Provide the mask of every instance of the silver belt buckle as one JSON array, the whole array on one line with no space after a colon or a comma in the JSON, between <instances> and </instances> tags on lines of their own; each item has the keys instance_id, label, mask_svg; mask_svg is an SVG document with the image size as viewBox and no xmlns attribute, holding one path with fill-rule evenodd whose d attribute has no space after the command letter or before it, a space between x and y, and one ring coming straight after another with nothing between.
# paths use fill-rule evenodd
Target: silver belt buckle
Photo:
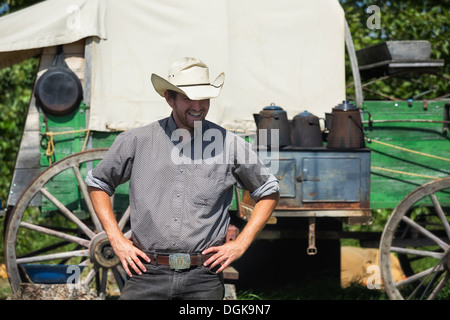
<instances>
[{"instance_id":1,"label":"silver belt buckle","mask_svg":"<svg viewBox=\"0 0 450 320\"><path fill-rule=\"evenodd\" d=\"M170 254L169 257L169 264L171 269L179 270L186 269L190 268L191 265L190 254L177 253L175 254Z\"/></svg>"}]
</instances>

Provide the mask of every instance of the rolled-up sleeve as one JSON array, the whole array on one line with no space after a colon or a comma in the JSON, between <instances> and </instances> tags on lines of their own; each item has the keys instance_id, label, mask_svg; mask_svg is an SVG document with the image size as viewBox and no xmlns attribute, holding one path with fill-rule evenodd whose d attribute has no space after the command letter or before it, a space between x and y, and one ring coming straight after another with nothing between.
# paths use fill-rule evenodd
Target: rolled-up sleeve
<instances>
[{"instance_id":1,"label":"rolled-up sleeve","mask_svg":"<svg viewBox=\"0 0 450 320\"><path fill-rule=\"evenodd\" d=\"M116 139L104 157L96 167L88 172L85 181L87 186L98 188L106 192L109 196L113 195L117 186L129 180L131 175L135 151L135 144L132 136L127 131L118 135Z\"/></svg>"},{"instance_id":2,"label":"rolled-up sleeve","mask_svg":"<svg viewBox=\"0 0 450 320\"><path fill-rule=\"evenodd\" d=\"M279 192L279 184L277 179L272 175L270 175L267 181L261 186L254 191L250 193L250 197L251 196L253 200L257 201L262 198L269 195Z\"/></svg>"},{"instance_id":3,"label":"rolled-up sleeve","mask_svg":"<svg viewBox=\"0 0 450 320\"><path fill-rule=\"evenodd\" d=\"M258 201L263 197L279 192L279 185L278 181L273 174L271 174L258 157L256 153L252 148L251 144L240 138L235 139L234 157L235 161L234 172L238 186L249 191L253 200Z\"/></svg>"},{"instance_id":4,"label":"rolled-up sleeve","mask_svg":"<svg viewBox=\"0 0 450 320\"><path fill-rule=\"evenodd\" d=\"M85 183L87 186L96 188L100 189L104 191L110 196L114 195L115 190L116 189L110 186L110 185L99 179L94 177L92 173L93 171L94 170L89 170L85 179Z\"/></svg>"}]
</instances>

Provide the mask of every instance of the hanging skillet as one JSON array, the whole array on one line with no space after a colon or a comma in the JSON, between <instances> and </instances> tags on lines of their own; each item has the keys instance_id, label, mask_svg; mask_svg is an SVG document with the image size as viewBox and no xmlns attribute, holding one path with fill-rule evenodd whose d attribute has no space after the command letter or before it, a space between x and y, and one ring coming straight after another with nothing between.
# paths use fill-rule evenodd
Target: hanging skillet
<instances>
[{"instance_id":1,"label":"hanging skillet","mask_svg":"<svg viewBox=\"0 0 450 320\"><path fill-rule=\"evenodd\" d=\"M57 46L57 53L52 65L48 69L38 80L35 89L35 94L37 105L42 108L44 112L54 115L64 115L70 113L79 105L83 96L81 82L75 74L67 65L64 60L62 45Z\"/></svg>"}]
</instances>

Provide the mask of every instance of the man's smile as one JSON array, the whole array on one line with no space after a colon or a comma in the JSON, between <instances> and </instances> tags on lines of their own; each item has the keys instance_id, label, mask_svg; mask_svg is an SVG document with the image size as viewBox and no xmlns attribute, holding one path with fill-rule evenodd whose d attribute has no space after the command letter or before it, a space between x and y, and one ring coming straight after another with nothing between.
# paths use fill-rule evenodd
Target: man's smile
<instances>
[{"instance_id":1,"label":"man's smile","mask_svg":"<svg viewBox=\"0 0 450 320\"><path fill-rule=\"evenodd\" d=\"M199 117L202 113L203 112L195 112L191 111L187 113L190 113L188 114L195 117Z\"/></svg>"}]
</instances>

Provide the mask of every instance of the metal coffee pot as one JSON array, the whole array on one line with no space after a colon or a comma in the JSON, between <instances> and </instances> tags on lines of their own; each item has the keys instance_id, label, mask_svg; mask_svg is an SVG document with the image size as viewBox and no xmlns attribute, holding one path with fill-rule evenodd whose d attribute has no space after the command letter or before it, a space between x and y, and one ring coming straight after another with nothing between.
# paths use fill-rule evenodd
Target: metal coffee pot
<instances>
[{"instance_id":1,"label":"metal coffee pot","mask_svg":"<svg viewBox=\"0 0 450 320\"><path fill-rule=\"evenodd\" d=\"M361 110L348 101L344 101L332 109L332 119L327 142L327 148L334 149L356 149L365 147L364 135L360 111Z\"/></svg>"},{"instance_id":2,"label":"metal coffee pot","mask_svg":"<svg viewBox=\"0 0 450 320\"><path fill-rule=\"evenodd\" d=\"M253 114L254 118L257 128L257 135L258 145L262 146L275 147L280 147L287 146L291 144L290 130L290 124L287 117L287 113L281 107L277 106L272 102L271 105L267 106L258 114ZM272 141L273 130L278 130L279 139L273 139L276 141ZM260 132L261 129L266 129L266 135L264 132Z\"/></svg>"},{"instance_id":3,"label":"metal coffee pot","mask_svg":"<svg viewBox=\"0 0 450 320\"><path fill-rule=\"evenodd\" d=\"M304 112L297 114L293 119L292 138L293 146L304 147L319 147L323 146L323 141L322 134L320 126L319 118L305 110Z\"/></svg>"}]
</instances>

